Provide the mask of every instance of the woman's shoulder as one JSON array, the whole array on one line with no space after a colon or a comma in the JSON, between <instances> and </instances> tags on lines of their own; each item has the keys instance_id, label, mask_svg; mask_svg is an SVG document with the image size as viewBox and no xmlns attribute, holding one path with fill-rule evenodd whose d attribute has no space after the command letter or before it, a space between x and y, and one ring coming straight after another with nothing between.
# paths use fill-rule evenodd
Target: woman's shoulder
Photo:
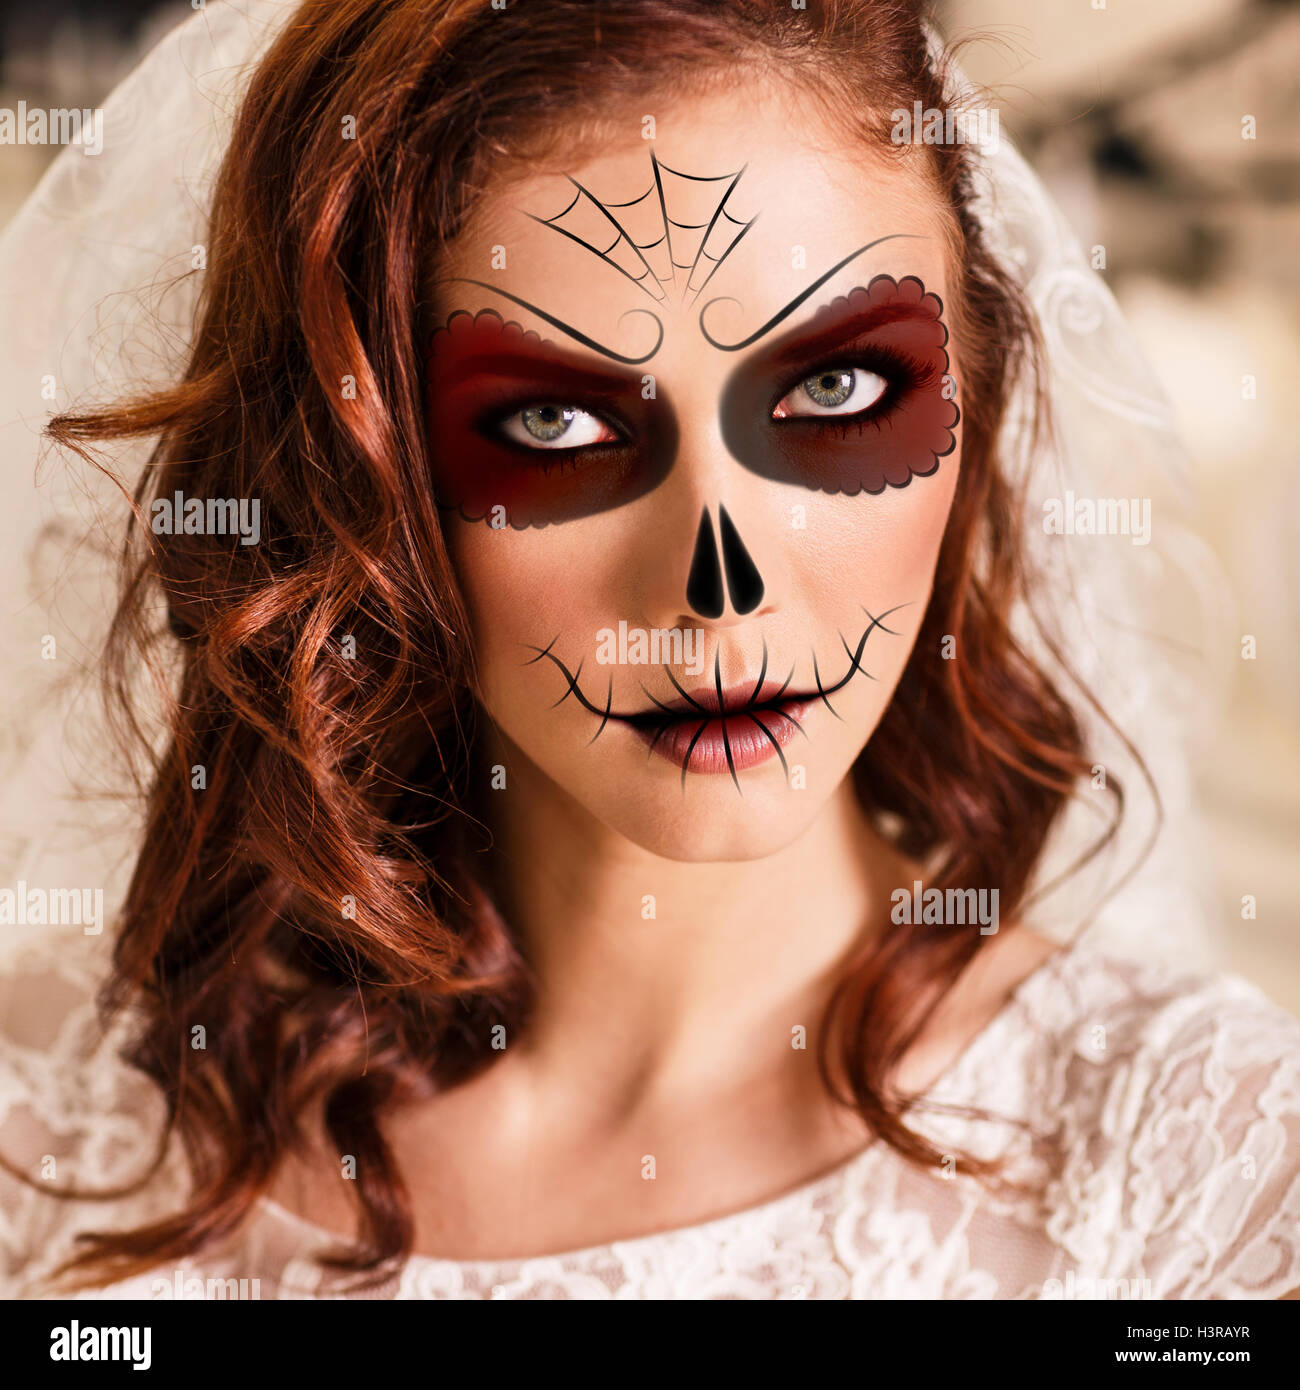
<instances>
[{"instance_id":1,"label":"woman's shoulder","mask_svg":"<svg viewBox=\"0 0 1300 1390\"><path fill-rule=\"evenodd\" d=\"M150 1082L119 1057L129 1019L102 1027L96 997L107 964L101 944L80 933L54 931L7 953L0 965L0 1296L18 1296L35 1271L50 1267L70 1251L76 1232L133 1219L156 1196L156 1185L145 1198L112 1201L56 1196L58 1192L98 1193L127 1184L147 1170L155 1155L163 1118L162 1100Z\"/></svg>"},{"instance_id":2,"label":"woman's shoulder","mask_svg":"<svg viewBox=\"0 0 1300 1390\"><path fill-rule=\"evenodd\" d=\"M1300 1021L1239 975L1127 958L1084 940L1055 956L1020 994L1027 1034L1040 1041L1033 1077L1035 1120L1059 1134L1067 1159L1057 1190L1062 1201L1059 1234L1076 1248L1093 1248L1090 1233L1122 1230L1157 1297L1276 1297L1300 1286Z\"/></svg>"}]
</instances>

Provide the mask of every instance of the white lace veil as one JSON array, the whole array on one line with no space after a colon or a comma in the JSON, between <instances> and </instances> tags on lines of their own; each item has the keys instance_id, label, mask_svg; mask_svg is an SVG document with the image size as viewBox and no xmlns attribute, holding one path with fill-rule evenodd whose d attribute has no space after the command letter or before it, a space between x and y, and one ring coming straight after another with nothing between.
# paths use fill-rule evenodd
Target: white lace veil
<instances>
[{"instance_id":1,"label":"white lace veil","mask_svg":"<svg viewBox=\"0 0 1300 1390\"><path fill-rule=\"evenodd\" d=\"M0 887L103 888L107 941L138 844L139 827L107 793L115 786L94 713L95 660L110 613L116 552L102 540L106 517L119 537L126 504L109 482L83 464L51 453L36 476L42 426L53 412L173 379L184 360L201 272L189 273L205 242L208 198L244 80L295 0L222 0L205 6L165 38L115 91L104 108L102 154L65 148L0 239L0 461L4 661L0 668ZM1129 797L1124 827L1106 854L1035 902L1030 921L1062 940L1084 924L1126 954L1210 959L1190 804L1187 735L1196 733L1195 705L1206 692L1204 651L1216 619L1212 561L1180 520L1184 504L1183 459L1167 407L1102 278L1089 267L1038 180L1004 136L978 157L981 215L996 248L1025 286L1043 324L1057 436L1031 455L1023 445L1024 401L1006 428L1006 456L1027 474L1030 556L1043 575L1038 597L1054 618L1071 665L1142 754L1159 788L1166 820L1154 850L1134 873L1154 822L1151 799L1131 756L1101 721L1089 719L1098 761ZM1043 501L1077 498L1151 499L1151 542L1136 546L1129 537L1059 536L1043 530ZM1084 795L1071 809L1041 866L1048 885L1094 840L1104 823L1102 798ZM148 442L110 448L109 461L131 483L140 474ZM1048 660L1023 614L1025 641Z\"/></svg>"}]
</instances>

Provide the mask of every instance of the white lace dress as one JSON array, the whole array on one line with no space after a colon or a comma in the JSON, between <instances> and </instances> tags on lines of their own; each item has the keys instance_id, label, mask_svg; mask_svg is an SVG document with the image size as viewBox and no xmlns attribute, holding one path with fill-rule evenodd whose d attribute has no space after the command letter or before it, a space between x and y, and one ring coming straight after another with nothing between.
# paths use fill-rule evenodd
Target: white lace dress
<instances>
[{"instance_id":1,"label":"white lace dress","mask_svg":"<svg viewBox=\"0 0 1300 1390\"><path fill-rule=\"evenodd\" d=\"M1300 1286L1300 1023L1243 980L1134 964L1090 946L1085 938L1032 973L928 1093L934 1100L980 1106L1057 1139L1066 1157L1038 1197L995 1197L968 1175L920 1171L877 1143L819 1179L756 1206L698 1225L542 1258L464 1263L415 1255L388 1283L359 1292L312 1260L315 1252L339 1247L338 1238L264 1199L236 1238L223 1248L115 1285L89 1297L652 1298L964 1298L1276 1298ZM146 1082L102 1046L87 1060L84 1048L96 1035L90 992L98 976L84 937L27 951L0 983L0 1155L51 1185L106 1188L129 1180L152 1154L162 1104ZM41 1277L70 1252L77 1231L132 1226L176 1209L186 1184L182 1164L173 1154L143 1193L110 1201L58 1200L0 1171L0 1296L42 1296ZM1007 1153L1012 1176L1039 1172L1033 1146L1015 1126L948 1114L913 1120L937 1140L980 1154Z\"/></svg>"}]
</instances>

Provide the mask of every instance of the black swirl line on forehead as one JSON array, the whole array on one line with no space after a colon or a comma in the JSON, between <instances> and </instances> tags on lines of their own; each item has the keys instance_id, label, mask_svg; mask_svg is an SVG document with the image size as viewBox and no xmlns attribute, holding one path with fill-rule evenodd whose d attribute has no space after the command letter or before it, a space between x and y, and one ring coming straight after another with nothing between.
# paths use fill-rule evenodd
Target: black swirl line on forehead
<instances>
[{"instance_id":1,"label":"black swirl line on forehead","mask_svg":"<svg viewBox=\"0 0 1300 1390\"><path fill-rule=\"evenodd\" d=\"M598 342L566 322L524 299L487 282L465 277L446 277L436 283L467 283L479 287L519 305L588 348L612 360L628 365L640 365L653 357L662 344L664 336L663 323L656 314L646 309L629 309L619 316L619 322L631 314L643 314L651 318L657 329L656 341L649 351L640 356L630 356L619 353Z\"/></svg>"},{"instance_id":2,"label":"black swirl line on forehead","mask_svg":"<svg viewBox=\"0 0 1300 1390\"><path fill-rule=\"evenodd\" d=\"M704 317L710 307L721 302L741 303L732 296L720 296L710 300L700 309L699 322L701 333L710 344L720 350L730 352L741 350L753 344L788 317L825 283L859 256L883 243L897 239L924 239L916 234L899 234L886 235L858 248L829 269L788 303L752 334L738 342L730 344L723 343L711 335L704 323Z\"/></svg>"}]
</instances>

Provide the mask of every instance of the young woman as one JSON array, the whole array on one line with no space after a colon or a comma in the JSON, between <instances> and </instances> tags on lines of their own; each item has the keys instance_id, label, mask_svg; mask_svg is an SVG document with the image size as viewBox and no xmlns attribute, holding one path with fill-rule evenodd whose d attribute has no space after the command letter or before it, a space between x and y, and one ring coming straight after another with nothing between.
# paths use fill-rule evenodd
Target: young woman
<instances>
[{"instance_id":1,"label":"young woman","mask_svg":"<svg viewBox=\"0 0 1300 1390\"><path fill-rule=\"evenodd\" d=\"M144 1296L195 1280L255 1279L261 1297L340 1292L408 1297L1279 1297L1300 1285L1294 1185L1300 1173L1300 1026L1241 980L1131 962L1079 939L1066 946L1028 926L1048 835L1073 798L1107 808L1100 842L1121 822L1120 788L1097 778L1080 694L1048 638L1018 624L1031 584L1027 505L1011 454L1052 437L1044 340L975 175L988 152L900 127L900 113L949 111L953 89L912 4L645 1L497 8L457 0L333 0L274 10L249 70L195 260L201 298L178 381L157 392L58 413L48 434L93 460L111 440L149 440L105 669L138 723L142 669L169 694L102 999L113 1030L89 1062L90 1006L55 975L98 982L89 960L42 956L15 990L3 1076L7 1288L29 1295L74 1285Z\"/></svg>"}]
</instances>

